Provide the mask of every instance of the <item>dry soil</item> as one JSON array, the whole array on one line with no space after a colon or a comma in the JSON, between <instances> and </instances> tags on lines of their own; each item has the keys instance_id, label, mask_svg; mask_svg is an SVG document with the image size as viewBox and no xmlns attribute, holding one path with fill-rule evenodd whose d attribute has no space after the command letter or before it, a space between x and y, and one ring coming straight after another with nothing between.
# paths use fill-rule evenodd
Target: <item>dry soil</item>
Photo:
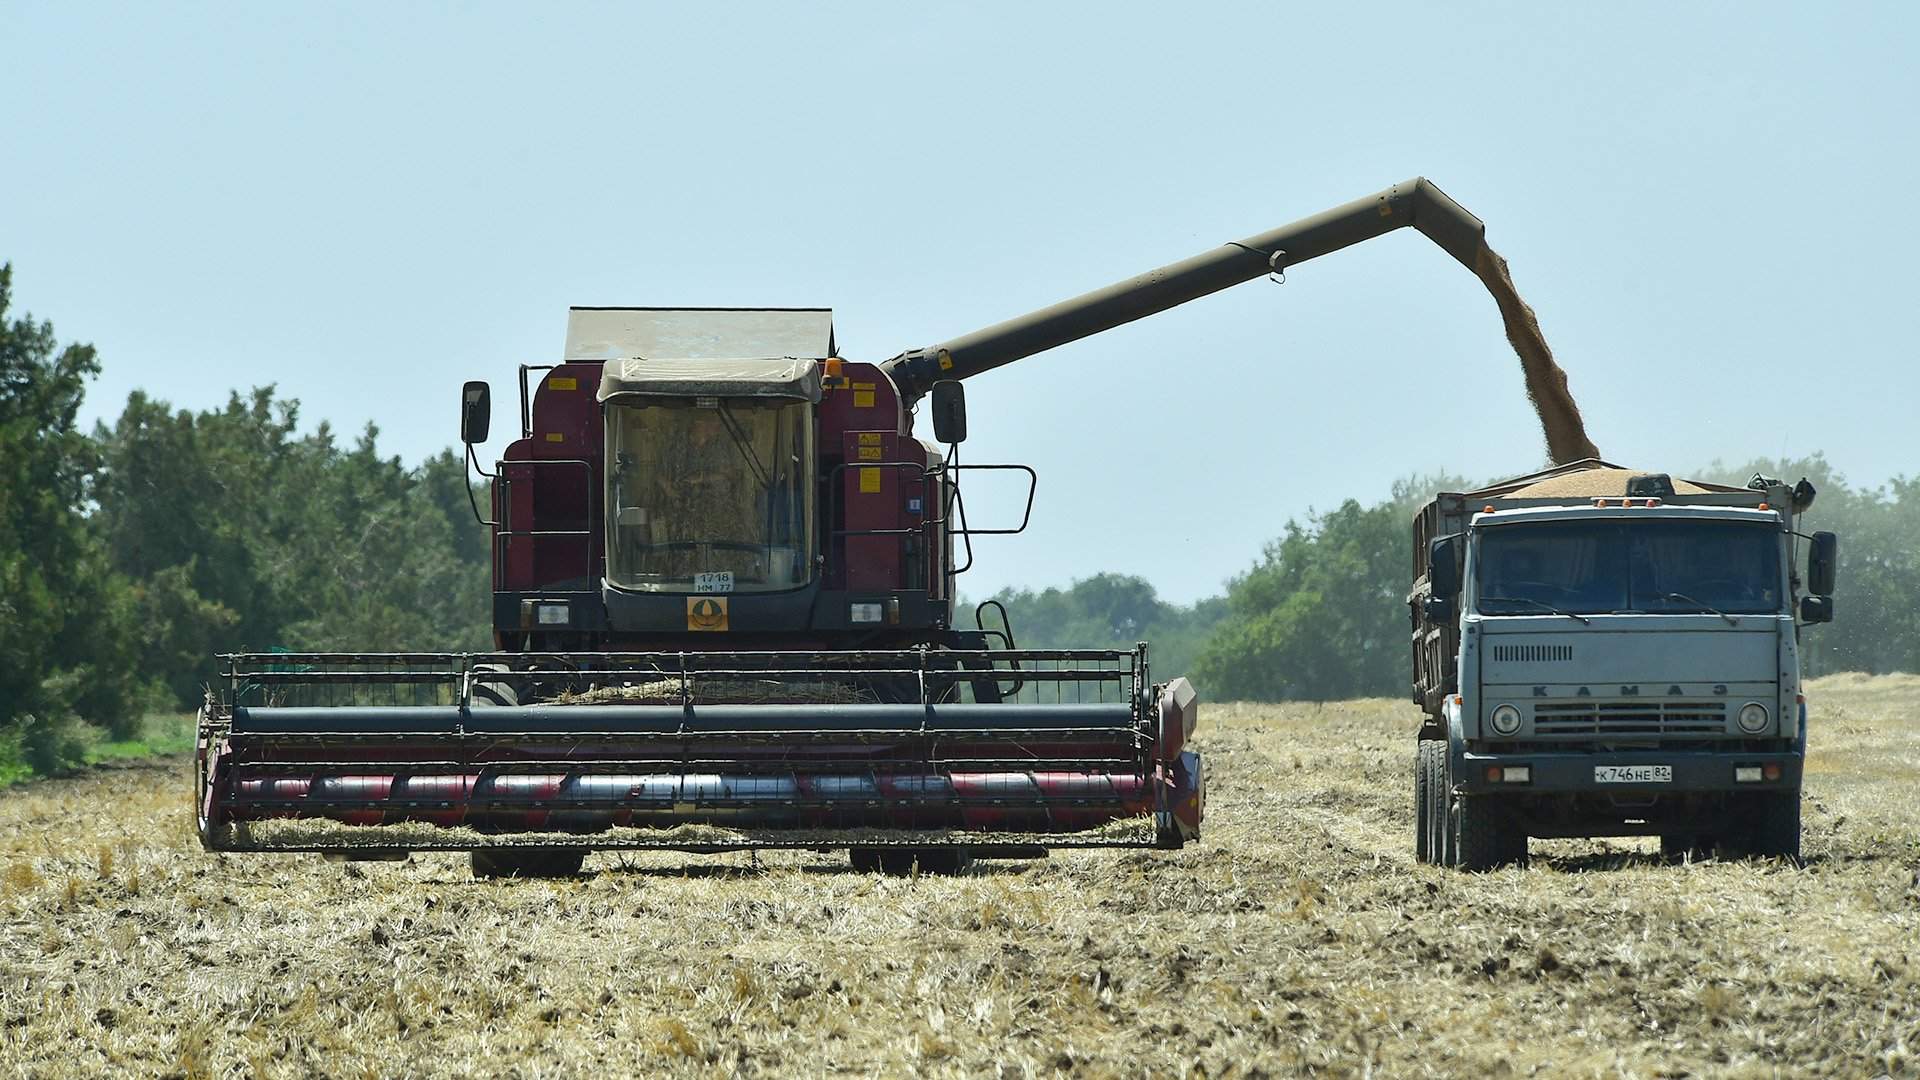
<instances>
[{"instance_id":1,"label":"dry soil","mask_svg":"<svg viewBox=\"0 0 1920 1080\"><path fill-rule=\"evenodd\" d=\"M1665 863L1646 841L1536 843L1532 866L1472 877L1413 863L1411 855L1411 705L1390 701L1203 709L1211 804L1205 841L1178 853L1074 853L1037 863L987 863L955 878L896 879L849 872L841 856L594 856L579 880L475 882L457 855L420 856L405 864L328 864L313 856L202 854L191 837L184 762L104 771L0 794L0 1072L22 1075L343 1076L738 1074L1190 1075L1392 1074L1920 1076L1920 677L1840 677L1815 684L1804 868L1780 861Z\"/></svg>"}]
</instances>

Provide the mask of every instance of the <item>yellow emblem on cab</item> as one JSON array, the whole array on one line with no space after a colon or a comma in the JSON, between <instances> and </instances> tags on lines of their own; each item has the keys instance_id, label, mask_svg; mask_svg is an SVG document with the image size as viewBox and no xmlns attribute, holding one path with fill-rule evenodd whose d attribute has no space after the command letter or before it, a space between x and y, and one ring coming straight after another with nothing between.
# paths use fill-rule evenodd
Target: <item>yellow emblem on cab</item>
<instances>
[{"instance_id":1,"label":"yellow emblem on cab","mask_svg":"<svg viewBox=\"0 0 1920 1080\"><path fill-rule=\"evenodd\" d=\"M728 629L728 599L724 597L698 596L687 598L687 630L692 631L724 631Z\"/></svg>"}]
</instances>

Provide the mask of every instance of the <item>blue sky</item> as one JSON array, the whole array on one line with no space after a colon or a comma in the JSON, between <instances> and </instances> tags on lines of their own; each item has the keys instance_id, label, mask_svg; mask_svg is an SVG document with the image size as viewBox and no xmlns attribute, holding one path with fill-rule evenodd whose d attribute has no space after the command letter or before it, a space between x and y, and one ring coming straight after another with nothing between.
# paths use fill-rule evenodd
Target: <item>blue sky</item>
<instances>
[{"instance_id":1,"label":"blue sky","mask_svg":"<svg viewBox=\"0 0 1920 1080\"><path fill-rule=\"evenodd\" d=\"M1637 467L1684 470L1712 460L1822 451L1859 482L1920 471L1915 283L1919 5L1856 4L1360 5L735 5L98 5L0 4L8 45L0 73L0 258L15 264L17 305L103 352L89 414L110 418L136 386L185 408L217 405L231 388L272 383L342 430L377 423L383 447L412 461L454 441L458 383L484 377L506 392L517 364L557 357L568 304L834 306L843 354L868 361L943 339L1424 174L1481 217L1542 321L1604 454ZM965 591L1057 583L1105 569L1141 573L1178 601L1214 592L1294 516L1387 492L1395 477L1445 471L1484 479L1534 468L1545 456L1493 303L1467 273L1417 235L1399 234L1294 269L1283 286L1255 282L973 380L968 460L1032 463L1042 478L1030 534L985 541ZM1018 514L984 489L968 501L977 518Z\"/></svg>"}]
</instances>

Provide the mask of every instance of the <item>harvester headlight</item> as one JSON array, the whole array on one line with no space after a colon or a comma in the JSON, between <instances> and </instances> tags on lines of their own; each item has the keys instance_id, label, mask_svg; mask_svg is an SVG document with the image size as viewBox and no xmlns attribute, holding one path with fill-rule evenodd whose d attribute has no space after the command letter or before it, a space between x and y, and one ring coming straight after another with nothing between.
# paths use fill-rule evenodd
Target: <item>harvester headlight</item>
<instances>
[{"instance_id":1,"label":"harvester headlight","mask_svg":"<svg viewBox=\"0 0 1920 1080\"><path fill-rule=\"evenodd\" d=\"M1519 709L1511 704L1502 704L1493 709L1490 715L1490 725L1496 734L1510 736L1516 734L1521 726L1521 714Z\"/></svg>"},{"instance_id":2,"label":"harvester headlight","mask_svg":"<svg viewBox=\"0 0 1920 1080\"><path fill-rule=\"evenodd\" d=\"M545 626L566 626L569 622L569 604L563 603L540 603L536 605L536 619L539 624Z\"/></svg>"},{"instance_id":3,"label":"harvester headlight","mask_svg":"<svg viewBox=\"0 0 1920 1080\"><path fill-rule=\"evenodd\" d=\"M1765 729L1769 720L1769 714L1765 705L1758 702L1749 702L1740 709L1737 718L1739 727L1744 731L1750 733L1758 733Z\"/></svg>"}]
</instances>

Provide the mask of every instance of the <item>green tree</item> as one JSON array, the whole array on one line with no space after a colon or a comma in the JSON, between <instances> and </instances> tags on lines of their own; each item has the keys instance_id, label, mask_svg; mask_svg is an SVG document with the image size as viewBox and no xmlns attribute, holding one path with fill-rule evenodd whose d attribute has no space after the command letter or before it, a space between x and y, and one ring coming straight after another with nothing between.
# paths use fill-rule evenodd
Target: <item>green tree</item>
<instances>
[{"instance_id":1,"label":"green tree","mask_svg":"<svg viewBox=\"0 0 1920 1080\"><path fill-rule=\"evenodd\" d=\"M44 771L74 762L86 738L73 726L83 717L122 735L136 727L145 709L135 663L136 626L123 579L114 573L86 514L99 461L94 445L75 424L87 381L100 370L94 348L78 343L59 348L50 322L6 318L11 302L12 267L0 265L0 727Z\"/></svg>"}]
</instances>

